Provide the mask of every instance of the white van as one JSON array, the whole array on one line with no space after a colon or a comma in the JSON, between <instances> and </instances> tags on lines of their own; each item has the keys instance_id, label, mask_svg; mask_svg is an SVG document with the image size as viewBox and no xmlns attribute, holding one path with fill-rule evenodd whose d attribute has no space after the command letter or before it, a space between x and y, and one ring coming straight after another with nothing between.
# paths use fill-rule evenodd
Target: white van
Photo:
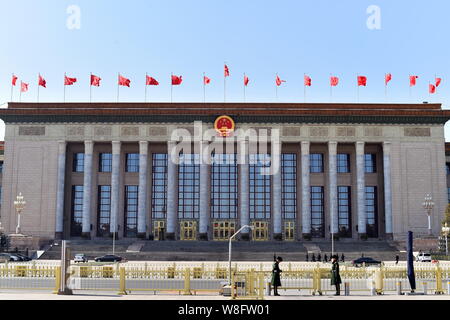
<instances>
[{"instance_id":1,"label":"white van","mask_svg":"<svg viewBox=\"0 0 450 320\"><path fill-rule=\"evenodd\" d=\"M431 256L431 254L427 253L419 253L416 257L416 261L419 262L430 262L432 261Z\"/></svg>"}]
</instances>

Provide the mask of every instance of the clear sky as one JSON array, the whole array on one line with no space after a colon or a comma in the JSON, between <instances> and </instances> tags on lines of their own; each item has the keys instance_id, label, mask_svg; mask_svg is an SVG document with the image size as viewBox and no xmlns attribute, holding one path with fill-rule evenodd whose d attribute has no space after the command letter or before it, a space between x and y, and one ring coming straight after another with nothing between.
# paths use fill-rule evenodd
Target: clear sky
<instances>
[{"instance_id":1,"label":"clear sky","mask_svg":"<svg viewBox=\"0 0 450 320\"><path fill-rule=\"evenodd\" d=\"M275 73L286 81L278 90L278 102L330 102L329 73L340 77L340 83L333 91L333 102L357 102L356 74L368 76L367 87L359 88L359 102L441 102L445 109L449 109L450 67L449 18L450 12L450 1L446 0L370 0L316 1L286 0L189 0L132 0L128 1L84 0L0 0L0 38L2 42L0 53L0 104L9 101L11 74L15 73L22 81L30 83L30 90L22 95L22 101L34 102L37 98L37 73L41 73L47 81L47 89L40 88L40 101L63 101L63 74L79 79L75 85L66 88L66 102L89 102L89 73L94 73L103 79L100 87L92 89L94 102L117 101L117 72L131 79L131 88L120 87L120 101L144 101L145 72L160 81L160 86L148 87L148 101L170 101L170 74L183 75L183 84L173 89L173 101L203 101L203 71L212 80L206 89L206 101L223 101L223 65L226 60L230 70L230 76L227 80L227 101L243 101L243 72L251 79L246 91L247 102L275 101ZM443 79L436 95L428 95L428 83L434 81L435 74ZM304 72L312 78L312 87L308 87L304 98L303 79ZM384 74L390 72L393 78L388 87L386 100L384 88ZM418 75L417 85L410 91L408 77L411 73ZM19 87L15 87L13 101L19 100ZM446 140L450 141L450 126L446 125ZM4 138L4 126L0 125L0 139Z\"/></svg>"}]
</instances>

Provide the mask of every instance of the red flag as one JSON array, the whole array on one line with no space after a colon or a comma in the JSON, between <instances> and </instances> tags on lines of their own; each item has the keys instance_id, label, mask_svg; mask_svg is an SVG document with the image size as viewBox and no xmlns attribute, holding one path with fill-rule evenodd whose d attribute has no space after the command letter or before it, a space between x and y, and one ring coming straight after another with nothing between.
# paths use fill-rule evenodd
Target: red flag
<instances>
[{"instance_id":1,"label":"red flag","mask_svg":"<svg viewBox=\"0 0 450 320\"><path fill-rule=\"evenodd\" d=\"M417 85L416 84L416 79L419 77L415 75L411 75L413 76L409 76L410 83L410 87L413 86Z\"/></svg>"},{"instance_id":2,"label":"red flag","mask_svg":"<svg viewBox=\"0 0 450 320\"><path fill-rule=\"evenodd\" d=\"M311 86L311 79L308 75L304 75L304 85L307 86Z\"/></svg>"},{"instance_id":3,"label":"red flag","mask_svg":"<svg viewBox=\"0 0 450 320\"><path fill-rule=\"evenodd\" d=\"M436 89L435 85L431 84L429 84L429 92L430 94L434 94L436 90Z\"/></svg>"},{"instance_id":4,"label":"red flag","mask_svg":"<svg viewBox=\"0 0 450 320\"><path fill-rule=\"evenodd\" d=\"M277 74L276 79L276 85L279 86L280 86L282 82L287 82L285 80L281 80Z\"/></svg>"},{"instance_id":5,"label":"red flag","mask_svg":"<svg viewBox=\"0 0 450 320\"><path fill-rule=\"evenodd\" d=\"M38 85L43 87L46 88L46 81L39 73L38 84Z\"/></svg>"},{"instance_id":6,"label":"red flag","mask_svg":"<svg viewBox=\"0 0 450 320\"><path fill-rule=\"evenodd\" d=\"M154 78L147 75L146 76L146 85L159 85L159 82L155 79Z\"/></svg>"},{"instance_id":7,"label":"red flag","mask_svg":"<svg viewBox=\"0 0 450 320\"><path fill-rule=\"evenodd\" d=\"M73 85L76 81L77 83L77 79L76 78L72 78L65 76L64 79L64 85Z\"/></svg>"},{"instance_id":8,"label":"red flag","mask_svg":"<svg viewBox=\"0 0 450 320\"><path fill-rule=\"evenodd\" d=\"M440 84L442 80L441 78L435 78L435 85L437 88Z\"/></svg>"},{"instance_id":9,"label":"red flag","mask_svg":"<svg viewBox=\"0 0 450 320\"><path fill-rule=\"evenodd\" d=\"M171 77L172 85L180 85L182 82L182 76L179 76L179 77L175 75L172 75Z\"/></svg>"},{"instance_id":10,"label":"red flag","mask_svg":"<svg viewBox=\"0 0 450 320\"><path fill-rule=\"evenodd\" d=\"M28 91L28 84L21 81L21 92L25 92Z\"/></svg>"},{"instance_id":11,"label":"red flag","mask_svg":"<svg viewBox=\"0 0 450 320\"><path fill-rule=\"evenodd\" d=\"M130 87L130 79L128 79L124 77L119 74L118 77L118 85Z\"/></svg>"},{"instance_id":12,"label":"red flag","mask_svg":"<svg viewBox=\"0 0 450 320\"><path fill-rule=\"evenodd\" d=\"M330 79L330 86L337 86L339 82L339 78L334 76L331 76Z\"/></svg>"},{"instance_id":13,"label":"red flag","mask_svg":"<svg viewBox=\"0 0 450 320\"><path fill-rule=\"evenodd\" d=\"M205 75L203 81L205 85L210 83L210 78L209 78L206 76Z\"/></svg>"},{"instance_id":14,"label":"red flag","mask_svg":"<svg viewBox=\"0 0 450 320\"><path fill-rule=\"evenodd\" d=\"M226 77L230 75L229 72L228 66L225 64L224 67L224 77Z\"/></svg>"},{"instance_id":15,"label":"red flag","mask_svg":"<svg viewBox=\"0 0 450 320\"><path fill-rule=\"evenodd\" d=\"M392 77L391 73L389 73L385 75L385 85L387 85L390 80L391 82Z\"/></svg>"},{"instance_id":16,"label":"red flag","mask_svg":"<svg viewBox=\"0 0 450 320\"><path fill-rule=\"evenodd\" d=\"M18 78L18 77L13 74L12 77L12 85L15 86L16 86L16 82Z\"/></svg>"},{"instance_id":17,"label":"red flag","mask_svg":"<svg viewBox=\"0 0 450 320\"><path fill-rule=\"evenodd\" d=\"M358 76L357 79L358 86L366 86L366 84L367 78L364 76Z\"/></svg>"},{"instance_id":18,"label":"red flag","mask_svg":"<svg viewBox=\"0 0 450 320\"><path fill-rule=\"evenodd\" d=\"M90 80L91 86L95 86L99 87L100 85L101 78L97 76L91 74L91 78Z\"/></svg>"},{"instance_id":19,"label":"red flag","mask_svg":"<svg viewBox=\"0 0 450 320\"><path fill-rule=\"evenodd\" d=\"M249 82L249 80L248 76L244 75L244 85L247 86Z\"/></svg>"}]
</instances>

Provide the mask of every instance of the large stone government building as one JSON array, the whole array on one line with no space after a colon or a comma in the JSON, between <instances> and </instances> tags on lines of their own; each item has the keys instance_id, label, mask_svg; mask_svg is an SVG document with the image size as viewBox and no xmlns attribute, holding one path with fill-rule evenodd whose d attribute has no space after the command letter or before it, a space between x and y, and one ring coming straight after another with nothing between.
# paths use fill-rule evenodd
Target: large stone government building
<instances>
[{"instance_id":1,"label":"large stone government building","mask_svg":"<svg viewBox=\"0 0 450 320\"><path fill-rule=\"evenodd\" d=\"M1 202L1 222L7 233L14 233L17 223L14 201L20 191L28 203L21 217L21 229L24 234L45 238L65 239L110 237L114 232L118 238L142 238L158 240L225 240L243 224L253 225L241 234L241 239L260 240L305 241L312 238L330 238L332 233L338 238L363 239L403 239L408 229L420 235L428 232L427 216L421 205L426 194L431 194L435 203L431 219L432 234L439 235L441 221L447 205L447 188L444 125L450 117L450 111L442 110L440 104L372 104L252 103L9 103L6 108L0 109L0 117L6 125ZM279 129L281 146L281 171L273 175L263 175L259 169L267 165L271 151L249 157L260 161L237 163L236 148L228 146L224 153L213 153L212 164L198 163L196 153L182 154L179 165L171 161L167 150L177 142L172 140L172 130L182 128L194 134L194 121L202 121L204 130L213 128L215 120L222 115L228 116L235 122L235 129L266 130L269 134ZM197 142L206 147L211 141ZM227 158L226 164L217 160Z\"/></svg>"}]
</instances>

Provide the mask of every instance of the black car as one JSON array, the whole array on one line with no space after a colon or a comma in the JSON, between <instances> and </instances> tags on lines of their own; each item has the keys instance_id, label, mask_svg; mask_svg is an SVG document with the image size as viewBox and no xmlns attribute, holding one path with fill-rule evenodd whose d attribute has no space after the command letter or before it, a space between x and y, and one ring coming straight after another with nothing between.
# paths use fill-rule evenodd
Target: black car
<instances>
[{"instance_id":1,"label":"black car","mask_svg":"<svg viewBox=\"0 0 450 320\"><path fill-rule=\"evenodd\" d=\"M123 260L123 258L119 256L110 254L105 255L100 257L96 257L95 260L94 258L95 262L119 262Z\"/></svg>"},{"instance_id":2,"label":"black car","mask_svg":"<svg viewBox=\"0 0 450 320\"><path fill-rule=\"evenodd\" d=\"M381 264L381 261L374 260L373 258L369 257L362 257L357 259L356 259L352 261L352 264L355 266L362 266L364 263L367 267L367 265L377 265Z\"/></svg>"},{"instance_id":3,"label":"black car","mask_svg":"<svg viewBox=\"0 0 450 320\"><path fill-rule=\"evenodd\" d=\"M31 261L32 259L25 255L18 253L14 253L11 255L21 258L21 261Z\"/></svg>"}]
</instances>

